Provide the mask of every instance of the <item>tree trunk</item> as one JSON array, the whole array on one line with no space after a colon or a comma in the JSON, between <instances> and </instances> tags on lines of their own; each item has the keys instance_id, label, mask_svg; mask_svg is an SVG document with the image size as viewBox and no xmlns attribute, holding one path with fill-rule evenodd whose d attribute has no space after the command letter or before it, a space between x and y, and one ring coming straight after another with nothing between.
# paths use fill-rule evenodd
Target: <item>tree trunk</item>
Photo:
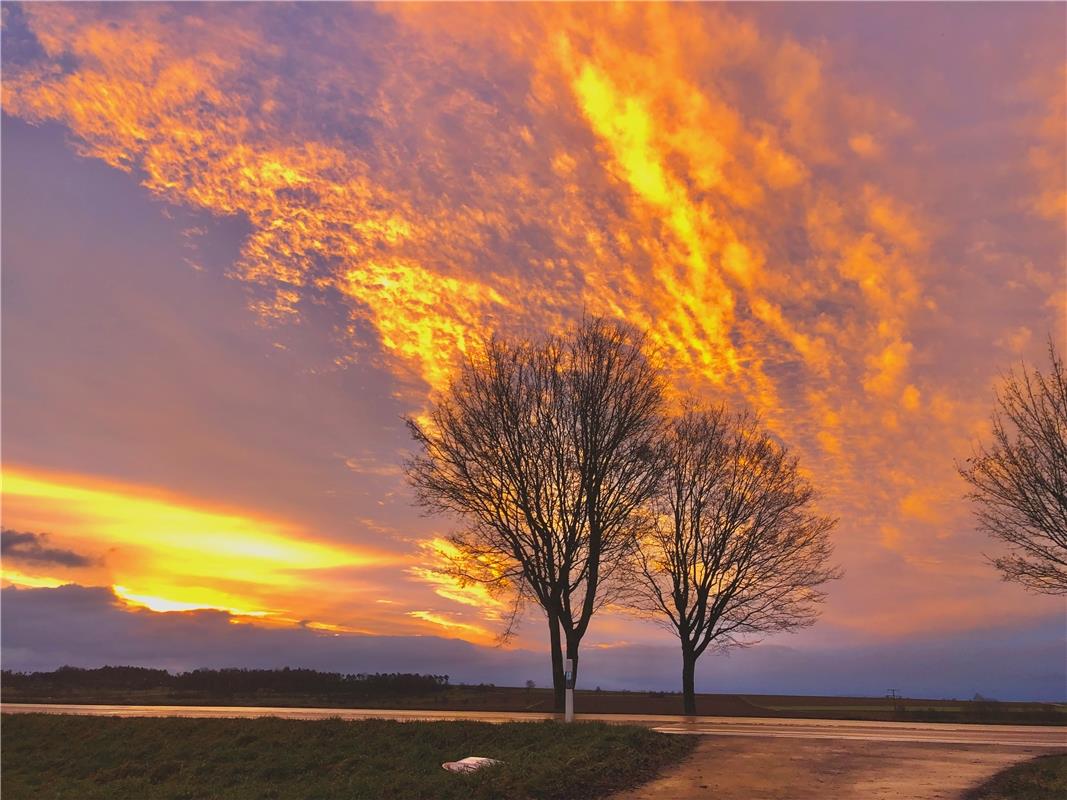
<instances>
[{"instance_id":1,"label":"tree trunk","mask_svg":"<svg viewBox=\"0 0 1067 800\"><path fill-rule=\"evenodd\" d=\"M567 655L566 657L572 661L572 685L576 686L576 682L578 671L578 657L579 641L567 641Z\"/></svg>"},{"instance_id":2,"label":"tree trunk","mask_svg":"<svg viewBox=\"0 0 1067 800\"><path fill-rule=\"evenodd\" d=\"M683 664L682 677L683 699L683 711L684 715L691 716L696 714L695 695L695 675L696 655L688 649L683 648Z\"/></svg>"},{"instance_id":3,"label":"tree trunk","mask_svg":"<svg viewBox=\"0 0 1067 800\"><path fill-rule=\"evenodd\" d=\"M553 615L549 614L549 624L554 696L554 711L561 714L564 710L565 702L565 681L560 629L558 619Z\"/></svg>"}]
</instances>

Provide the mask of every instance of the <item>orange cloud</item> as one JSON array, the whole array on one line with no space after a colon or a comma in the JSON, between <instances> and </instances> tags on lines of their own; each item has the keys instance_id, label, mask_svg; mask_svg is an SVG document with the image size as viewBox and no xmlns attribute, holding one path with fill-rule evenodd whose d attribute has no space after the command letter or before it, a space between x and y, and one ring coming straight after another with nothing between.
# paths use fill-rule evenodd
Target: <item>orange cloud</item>
<instances>
[{"instance_id":1,"label":"orange cloud","mask_svg":"<svg viewBox=\"0 0 1067 800\"><path fill-rule=\"evenodd\" d=\"M430 623L446 633L456 633L461 634L463 638L484 644L494 640L494 634L482 626L457 619L450 615L421 610L409 612L410 617Z\"/></svg>"}]
</instances>

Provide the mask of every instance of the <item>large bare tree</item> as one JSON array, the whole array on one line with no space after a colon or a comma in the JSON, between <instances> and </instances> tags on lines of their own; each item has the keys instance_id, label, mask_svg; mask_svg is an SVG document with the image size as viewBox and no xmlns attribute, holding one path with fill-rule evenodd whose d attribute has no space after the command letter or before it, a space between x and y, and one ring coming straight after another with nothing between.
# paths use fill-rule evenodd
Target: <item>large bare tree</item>
<instances>
[{"instance_id":1,"label":"large bare tree","mask_svg":"<svg viewBox=\"0 0 1067 800\"><path fill-rule=\"evenodd\" d=\"M612 577L628 563L648 517L646 505L657 483L656 458L661 426L661 382L643 352L644 338L630 327L590 318L563 334L536 341L493 338L466 360L449 389L436 399L426 421L406 420L420 451L405 466L419 502L430 511L454 514L464 526L450 538L460 555L452 560L451 571L461 580L512 591L514 622L525 601L534 600L545 612L549 629L556 708L561 710L564 699L563 648L577 670L580 643L597 608L611 598Z\"/></svg>"},{"instance_id":2,"label":"large bare tree","mask_svg":"<svg viewBox=\"0 0 1067 800\"><path fill-rule=\"evenodd\" d=\"M695 671L697 660L709 647L724 648L751 642L753 634L791 630L813 624L825 594L819 587L840 575L829 563L832 551L830 533L837 521L814 513L815 491L799 470L797 460L761 430L756 417L746 413L731 415L723 406L703 411L690 407L673 421L666 439L662 482L653 502L657 525L643 540L637 560L644 587L637 607L652 611L681 641L684 714L695 714Z\"/></svg>"},{"instance_id":3,"label":"large bare tree","mask_svg":"<svg viewBox=\"0 0 1067 800\"><path fill-rule=\"evenodd\" d=\"M1050 338L1048 348L1050 367L1046 374L1023 365L1020 372L1010 371L995 398L995 409L992 416L992 444L978 444L972 457L957 469L973 489L967 496L974 501L979 529L1009 545L1009 553L992 561L1006 580L1014 581L1037 593L1067 594L1067 384L1063 364Z\"/></svg>"}]
</instances>

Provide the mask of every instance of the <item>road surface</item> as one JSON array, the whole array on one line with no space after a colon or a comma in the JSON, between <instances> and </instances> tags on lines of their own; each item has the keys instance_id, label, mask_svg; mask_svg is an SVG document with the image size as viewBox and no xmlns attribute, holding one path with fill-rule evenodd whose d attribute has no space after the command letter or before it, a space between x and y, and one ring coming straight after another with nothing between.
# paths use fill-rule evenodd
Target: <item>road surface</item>
<instances>
[{"instance_id":1,"label":"road surface","mask_svg":"<svg viewBox=\"0 0 1067 800\"><path fill-rule=\"evenodd\" d=\"M652 715L577 714L577 720L643 725L665 733L719 736L905 743L931 743L947 745L988 745L1013 748L1067 749L1067 727L859 721L737 717L691 717ZM400 720L469 720L497 723L554 719L557 715L545 713L320 708L30 704L2 703L0 709L4 713L46 713L109 716L247 718L269 716L296 719L319 719L337 717L351 720L377 718Z\"/></svg>"},{"instance_id":2,"label":"road surface","mask_svg":"<svg viewBox=\"0 0 1067 800\"><path fill-rule=\"evenodd\" d=\"M1062 744L1057 748L986 744L948 744L931 741L909 742L840 738L759 738L721 735L700 737L695 751L685 761L644 785L615 795L611 800L749 800L921 800L961 800L970 788L977 786L1001 769L1046 753L1067 750Z\"/></svg>"}]
</instances>

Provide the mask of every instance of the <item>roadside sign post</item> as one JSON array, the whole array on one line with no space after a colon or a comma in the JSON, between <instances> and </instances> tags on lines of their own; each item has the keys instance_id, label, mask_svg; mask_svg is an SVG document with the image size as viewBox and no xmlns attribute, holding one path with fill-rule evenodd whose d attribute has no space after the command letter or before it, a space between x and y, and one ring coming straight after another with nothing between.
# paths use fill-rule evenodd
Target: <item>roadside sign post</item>
<instances>
[{"instance_id":1,"label":"roadside sign post","mask_svg":"<svg viewBox=\"0 0 1067 800\"><path fill-rule=\"evenodd\" d=\"M574 678L573 667L573 659L566 659L565 664L565 683L566 687L565 694L565 722L569 723L573 721L574 710L573 705Z\"/></svg>"}]
</instances>

